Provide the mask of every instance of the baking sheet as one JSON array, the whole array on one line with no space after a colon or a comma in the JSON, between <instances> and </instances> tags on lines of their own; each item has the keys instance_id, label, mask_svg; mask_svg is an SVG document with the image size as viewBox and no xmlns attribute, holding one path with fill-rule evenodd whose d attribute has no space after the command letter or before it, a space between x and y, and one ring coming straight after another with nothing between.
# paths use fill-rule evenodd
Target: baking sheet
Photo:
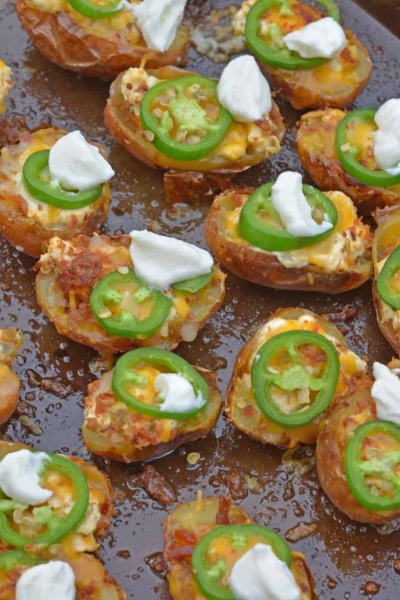
<instances>
[{"instance_id":1,"label":"baking sheet","mask_svg":"<svg viewBox=\"0 0 400 600\"><path fill-rule=\"evenodd\" d=\"M303 475L291 472L282 465L282 451L259 444L238 431L221 416L215 431L206 439L186 446L153 464L172 486L180 503L192 500L199 490L206 494L228 493L227 474L235 472L250 478L252 491L240 502L257 521L285 534L300 524L313 524L314 534L292 546L305 553L314 576L319 600L356 599L366 597L387 600L399 598L399 575L395 572L396 560L400 561L399 534L393 524L391 534L351 522L332 506L321 490L314 469ZM168 211L162 183L162 175L136 161L114 142L103 125L102 114L110 84L99 80L86 80L52 65L36 50L20 27L11 1L0 0L0 56L15 70L15 85L8 103L8 117L16 113L25 116L31 128L45 122L70 130L79 129L89 138L101 141L110 152L110 160L117 173L113 181L113 200L104 231L143 229L152 221L157 222L164 232L204 246L203 225L209 202L190 208L180 206L174 214ZM93 459L83 445L80 431L86 385L98 376L102 365L95 353L58 335L37 305L34 292L33 260L21 254L0 238L0 327L16 326L22 329L26 341L15 367L22 381L21 399L15 416L0 431L8 439L29 443L40 449L67 452L87 460ZM229 273L225 305L211 320L194 343L180 345L179 353L193 363L219 371L221 390L225 392L238 351L252 333L278 308L299 305L325 315L340 314L346 305L356 309L356 316L344 324L350 346L361 355L384 363L394 354L378 330L372 304L370 283L355 291L336 297L269 290L244 282ZM127 597L142 600L169 600L168 587L162 574L157 574L150 566L163 547L162 524L169 509L154 501L137 484L136 474L141 471L142 465L123 465L96 458L94 462L110 476L116 495L116 512L111 529L99 552L109 570L127 591ZM400 65L400 41L352 0L341 0L342 12L347 26L355 31L369 49L375 66L370 84L357 101L356 106L376 106L399 93ZM300 114L279 102L288 128L282 153L234 180L255 186L275 178L285 169L302 169L294 147L295 124ZM359 4L400 35L400 8L398 0L360 0ZM188 67L216 77L224 67L201 57L192 49ZM228 0L188 1L195 19L202 19L213 9L233 3ZM19 421L24 414L40 426L35 435ZM187 454L200 452L201 460L195 467L188 464Z\"/></svg>"}]
</instances>

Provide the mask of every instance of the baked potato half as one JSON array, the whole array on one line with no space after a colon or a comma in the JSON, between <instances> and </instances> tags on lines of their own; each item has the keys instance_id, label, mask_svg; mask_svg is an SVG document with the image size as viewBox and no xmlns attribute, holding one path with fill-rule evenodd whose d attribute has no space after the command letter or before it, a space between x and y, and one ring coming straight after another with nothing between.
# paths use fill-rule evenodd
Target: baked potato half
<instances>
[{"instance_id":1,"label":"baked potato half","mask_svg":"<svg viewBox=\"0 0 400 600\"><path fill-rule=\"evenodd\" d=\"M18 352L21 345L25 342L20 331L14 328L0 329L0 425L4 423L10 418L17 406L19 398L20 382L19 378L16 373L12 370L11 366Z\"/></svg>"},{"instance_id":2,"label":"baked potato half","mask_svg":"<svg viewBox=\"0 0 400 600\"><path fill-rule=\"evenodd\" d=\"M90 204L81 208L73 209L58 208L37 199L27 190L22 178L23 167L27 158L39 151L51 149L67 132L51 127L42 127L32 132L23 132L13 144L2 148L0 159L0 231L17 249L29 255L37 258L41 255L43 247L54 235L63 239L70 239L81 233L89 235L99 228L107 217L110 199L110 183L104 183L100 197ZM100 149L104 153L103 149L98 144L94 144Z\"/></svg>"},{"instance_id":3,"label":"baked potato half","mask_svg":"<svg viewBox=\"0 0 400 600\"><path fill-rule=\"evenodd\" d=\"M23 573L34 566L56 560L67 563L72 569L75 576L76 600L126 600L126 595L124 591L109 573L105 569L101 562L92 555L83 553L78 554L70 551L67 553L53 547L52 552L41 551L34 555L19 551L1 552L0 557L0 597L4 600L16 600L16 586Z\"/></svg>"},{"instance_id":4,"label":"baked potato half","mask_svg":"<svg viewBox=\"0 0 400 600\"><path fill-rule=\"evenodd\" d=\"M388 187L374 187L357 180L344 169L338 157L335 146L336 128L347 113L336 109L326 109L307 113L302 116L297 134L297 148L303 165L317 186L324 190L340 190L351 198L360 214L368 215L377 209L400 204L400 184ZM362 165L373 170L379 170L374 154L372 133L377 129L376 125L361 122L355 124L348 133L349 144L358 146L361 150L358 159Z\"/></svg>"},{"instance_id":5,"label":"baked potato half","mask_svg":"<svg viewBox=\"0 0 400 600\"><path fill-rule=\"evenodd\" d=\"M400 208L392 207L376 211L374 216L378 223L378 226L375 232L373 246L373 258L375 277L373 285L373 298L379 327L382 333L399 356L400 354L400 310L396 310L384 301L378 291L377 281L382 270L389 257L394 250L400 246Z\"/></svg>"},{"instance_id":6,"label":"baked potato half","mask_svg":"<svg viewBox=\"0 0 400 600\"><path fill-rule=\"evenodd\" d=\"M46 254L42 255L35 268L38 273L36 281L36 293L39 304L60 333L78 342L89 346L104 354L111 354L128 351L138 346L158 346L169 350L174 348L182 341L193 341L200 330L222 304L225 292L225 275L215 264L212 278L206 286L195 293L171 290L172 307L165 322L153 333L148 337L140 336L134 339L108 333L96 319L90 307L90 298L93 288L104 276L119 269L124 272L133 266L129 251L131 239L127 234L111 237L94 234L91 238L82 234L69 241L64 241L59 238L51 238Z\"/></svg>"},{"instance_id":7,"label":"baked potato half","mask_svg":"<svg viewBox=\"0 0 400 600\"><path fill-rule=\"evenodd\" d=\"M87 17L75 10L67 0L18 0L16 6L17 12L22 26L38 49L51 61L60 66L82 75L112 79L130 67L138 67L144 62L150 69L165 65L176 64L184 55L189 42L189 34L186 27L180 26L171 47L165 52L159 52L149 49L137 25L131 5L139 4L141 0L129 0L114 17L95 19Z\"/></svg>"},{"instance_id":8,"label":"baked potato half","mask_svg":"<svg viewBox=\"0 0 400 600\"><path fill-rule=\"evenodd\" d=\"M326 192L326 196L332 201L338 211L338 221L330 236L315 245L286 252L268 252L254 246L241 236L239 222L242 209L249 198L256 190L250 189L230 189L224 192L215 199L208 214L205 226L205 235L207 243L212 253L221 264L243 279L268 287L329 293L340 293L359 287L370 277L372 269L371 252L372 236L368 227L358 217L354 206L349 197L340 192Z\"/></svg>"},{"instance_id":9,"label":"baked potato half","mask_svg":"<svg viewBox=\"0 0 400 600\"><path fill-rule=\"evenodd\" d=\"M85 403L84 420L82 432L85 444L94 453L112 460L127 462L147 461L158 458L172 452L181 445L205 437L215 425L221 410L222 402L217 383L217 374L200 368L195 368L208 384L210 395L206 408L195 417L187 420L177 420L150 416L131 409L115 395L112 388L113 372L107 372L98 380L89 385ZM143 363L139 373L146 374L148 382L146 389L136 389L137 394L144 398L147 403L155 403L157 398L154 381L161 372L156 366Z\"/></svg>"},{"instance_id":10,"label":"baked potato half","mask_svg":"<svg viewBox=\"0 0 400 600\"><path fill-rule=\"evenodd\" d=\"M309 311L299 308L279 309L248 341L238 355L231 380L229 384L225 402L225 409L228 419L240 430L263 443L292 448L298 443L316 444L319 426L325 412L330 409L338 397L349 392L365 376L367 364L348 348L345 339L336 327L323 318ZM279 334L295 331L306 331L320 334L332 343L338 354L340 366L337 385L334 389L334 396L329 406L309 423L300 427L294 426L283 426L272 420L260 406L253 388L252 375L253 364L259 360L261 349L265 343ZM282 411L288 414L300 413L305 409L300 391L293 397L290 393L276 396L275 403L282 406ZM305 361L306 369L313 368L321 361L322 356L314 350L305 352ZM306 396L306 403L310 402L310 396ZM295 383L293 390L297 388Z\"/></svg>"},{"instance_id":11,"label":"baked potato half","mask_svg":"<svg viewBox=\"0 0 400 600\"><path fill-rule=\"evenodd\" d=\"M323 108L327 106L334 108L343 108L351 105L367 84L372 70L372 63L365 47L357 38L353 32L345 30L347 43L339 55L316 68L292 70L275 67L258 60L260 67L277 93L291 104L295 109L302 110L306 108ZM313 6L304 4L295 0L289 0L286 4L291 13L285 10L281 10L281 5L277 3L271 6L261 18L260 37L268 46L275 46L268 31L271 24L281 29L281 36L301 29L312 22L317 21L326 16ZM233 28L236 35L244 35L247 15L257 0L246 0L233 19Z\"/></svg>"},{"instance_id":12,"label":"baked potato half","mask_svg":"<svg viewBox=\"0 0 400 600\"><path fill-rule=\"evenodd\" d=\"M229 180L239 173L261 162L280 151L280 146L285 130L282 117L274 101L269 114L258 122L243 124L233 120L223 138L209 154L196 160L181 160L167 156L157 149L153 144L154 136L151 132L143 130L140 117L141 102L146 92L157 83L192 74L178 68L167 67L154 71L146 71L142 69L131 69L120 75L111 86L110 94L105 111L105 123L116 140L132 155L149 166L166 170L165 182L169 203L195 201L213 194L220 189L226 187Z\"/></svg>"},{"instance_id":13,"label":"baked potato half","mask_svg":"<svg viewBox=\"0 0 400 600\"><path fill-rule=\"evenodd\" d=\"M180 505L173 509L164 524L164 556L167 563L168 571L167 577L171 595L174 600L199 600L207 598L201 592L195 579L191 565L191 557L197 544L205 535L221 526L230 526L251 525L255 523L245 510L231 503L230 499L222 496L218 499L212 498L203 498L200 492L197 500ZM307 565L305 556L298 552L291 552L292 558L291 571L299 588L301 600L316 600L313 578ZM242 548L236 560L246 551ZM228 565L232 567L232 555Z\"/></svg>"},{"instance_id":14,"label":"baked potato half","mask_svg":"<svg viewBox=\"0 0 400 600\"><path fill-rule=\"evenodd\" d=\"M71 551L75 553L94 552L99 546L97 539L105 535L110 525L110 519L114 512L111 485L107 476L100 472L95 466L91 465L80 459L70 456L64 456L78 467L86 479L88 490L88 502L86 511L83 519L77 528L71 530L58 541L55 547L66 552ZM65 474L55 468L50 468L42 477L43 488L54 492L49 500L40 505L42 512L49 511L54 515L62 519L69 514L77 501L76 491L78 488L72 474ZM22 504L7 516L16 532L27 538L32 538L45 532L47 527L41 517L35 517L35 506L29 506ZM32 451L31 447L17 443L11 443L0 441L0 462L9 454L26 449ZM29 543L24 548L35 552L39 549L35 543ZM13 543L6 541L3 531L2 540L6 547L13 548ZM47 545L43 541L42 548Z\"/></svg>"},{"instance_id":15,"label":"baked potato half","mask_svg":"<svg viewBox=\"0 0 400 600\"><path fill-rule=\"evenodd\" d=\"M356 387L337 404L322 423L317 441L316 456L316 462L319 479L321 486L334 505L351 519L365 523L382 524L399 517L400 509L382 510L371 510L358 501L350 489L345 468L345 461L346 449L350 440L354 438L356 430L364 424L378 419L376 403L371 394L373 380L370 376L363 380ZM363 446L367 453L363 460L379 459L381 453L388 452L394 453L399 450L388 437L383 434L374 433L365 439ZM369 476L366 471L365 479L366 487L372 491L379 503L379 497L390 493L390 484L385 478L373 473ZM399 371L400 361L394 360L388 365L389 369Z\"/></svg>"},{"instance_id":16,"label":"baked potato half","mask_svg":"<svg viewBox=\"0 0 400 600\"><path fill-rule=\"evenodd\" d=\"M5 64L3 60L0 59L0 114L6 113L5 101L12 87L13 83L13 74L11 69Z\"/></svg>"}]
</instances>

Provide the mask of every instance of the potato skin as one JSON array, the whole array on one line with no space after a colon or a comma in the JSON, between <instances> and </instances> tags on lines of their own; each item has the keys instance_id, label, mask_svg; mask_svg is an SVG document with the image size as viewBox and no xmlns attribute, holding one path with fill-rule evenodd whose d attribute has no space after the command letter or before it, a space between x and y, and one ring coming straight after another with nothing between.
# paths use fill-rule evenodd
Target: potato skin
<instances>
[{"instance_id":1,"label":"potato skin","mask_svg":"<svg viewBox=\"0 0 400 600\"><path fill-rule=\"evenodd\" d=\"M189 560L192 549L205 534L219 525L226 524L250 524L255 523L245 510L231 503L230 499L222 496L218 500L214 498L202 498L176 507L167 518L164 524L164 555L168 568L167 577L171 595L174 600L203 600L204 596L200 592L192 573ZM304 555L298 552L292 552L292 572L301 591L301 600L316 600L314 581L307 564Z\"/></svg>"},{"instance_id":2,"label":"potato skin","mask_svg":"<svg viewBox=\"0 0 400 600\"><path fill-rule=\"evenodd\" d=\"M47 210L54 212L54 221L47 223L37 214L29 217L28 204L25 198L18 193L18 188L14 181L6 177L11 168L18 169L22 168L18 161L19 147L21 153L38 139L46 143L47 147L51 147L66 132L49 126L42 126L31 133L23 132L15 143L2 149L2 154L0 158L0 171L4 171L0 180L0 231L9 241L21 251L33 257L37 258L41 255L43 247L54 235L63 239L70 239L81 233L89 236L100 227L107 217L111 193L109 183L104 184L101 196L85 209L85 215L83 220L75 218L76 210L61 210L51 207ZM58 217L58 213L68 214L68 218L65 222ZM104 153L102 147L98 144L92 144L97 146Z\"/></svg>"},{"instance_id":3,"label":"potato skin","mask_svg":"<svg viewBox=\"0 0 400 600\"><path fill-rule=\"evenodd\" d=\"M0 425L8 421L18 405L20 385L20 380L16 373L11 368L14 358L18 353L20 347L24 342L20 331L13 328L0 330Z\"/></svg>"},{"instance_id":4,"label":"potato skin","mask_svg":"<svg viewBox=\"0 0 400 600\"><path fill-rule=\"evenodd\" d=\"M344 467L346 446L357 427L366 422L377 419L375 402L371 396L372 378L368 377L349 396L343 397L343 401L338 403L322 424L317 443L316 460L318 475L321 486L332 502L335 505L351 519L365 523L384 524L400 515L400 509L376 512L368 509L361 505L352 494L348 485Z\"/></svg>"},{"instance_id":5,"label":"potato skin","mask_svg":"<svg viewBox=\"0 0 400 600\"><path fill-rule=\"evenodd\" d=\"M17 0L16 8L21 24L39 50L51 61L60 66L85 76L113 79L120 73L131 67L139 67L143 59L148 57L146 63L149 68L156 68L163 65L176 64L184 55L189 42L189 32L183 25L179 28L177 38L168 52L161 53L149 50L146 46L135 46L89 34L65 12L47 12L30 6L23 0Z\"/></svg>"},{"instance_id":6,"label":"potato skin","mask_svg":"<svg viewBox=\"0 0 400 600\"><path fill-rule=\"evenodd\" d=\"M207 243L212 253L220 263L241 278L257 284L278 289L287 289L318 292L333 294L341 293L359 287L369 279L372 269L372 262L365 260L351 270L344 270L327 273L317 267L312 265L301 268L287 268L271 253L257 249L247 242L239 243L228 238L224 229L219 221L219 215L224 212L224 202L226 198L245 195L249 197L255 192L256 188L247 188L245 189L228 189L215 199L208 214L205 225L205 235Z\"/></svg>"},{"instance_id":7,"label":"potato skin","mask_svg":"<svg viewBox=\"0 0 400 600\"><path fill-rule=\"evenodd\" d=\"M241 431L265 444L271 444L287 448L293 448L297 443L315 444L317 440L319 425L325 413L307 425L301 427L285 428L271 421L264 413L259 406L251 386L251 371L253 357L265 342L276 334L272 333L265 336L262 326L247 342L240 351L235 363L232 377L229 383L225 403L225 411L228 419ZM279 310L268 319L265 325L276 318L295 320L307 315L315 319L325 332L335 339L338 347L344 351L348 349L346 341L337 328L322 317L302 308L290 308ZM365 376L363 371L350 376L342 370L335 397L328 410L334 405L337 396L346 392Z\"/></svg>"},{"instance_id":8,"label":"potato skin","mask_svg":"<svg viewBox=\"0 0 400 600\"><path fill-rule=\"evenodd\" d=\"M303 165L317 186L323 190L340 190L351 198L360 214L369 215L377 209L399 204L400 200L400 185L384 188L373 187L358 181L346 172L339 161L335 148L335 135L337 126L347 113L334 109L326 109L307 113L302 116L296 139L298 152Z\"/></svg>"},{"instance_id":9,"label":"potato skin","mask_svg":"<svg viewBox=\"0 0 400 600\"><path fill-rule=\"evenodd\" d=\"M85 444L92 452L108 459L127 463L152 460L170 453L182 444L191 442L208 435L215 425L221 410L222 402L217 383L217 374L200 368L195 368L206 380L210 388L210 398L208 407L192 420L178 422L176 436L166 442L159 441L157 434L157 426L164 420L147 417L126 408L117 412L108 412L108 408L118 402L111 389L112 372L107 373L99 380L88 385L88 395L85 400L85 418L82 431ZM89 409L97 415L101 417L104 412L110 416L110 422L106 425L99 425L94 418L89 415ZM104 409L108 400L111 406ZM125 426L123 431L121 427L122 422ZM129 420L132 415L132 421Z\"/></svg>"}]
</instances>

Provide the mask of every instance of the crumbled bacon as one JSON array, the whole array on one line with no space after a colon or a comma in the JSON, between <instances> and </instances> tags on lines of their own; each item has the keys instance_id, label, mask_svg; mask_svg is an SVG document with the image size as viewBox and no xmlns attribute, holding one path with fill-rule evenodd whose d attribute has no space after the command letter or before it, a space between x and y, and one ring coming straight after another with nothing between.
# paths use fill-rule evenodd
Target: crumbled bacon
<instances>
[{"instance_id":1,"label":"crumbled bacon","mask_svg":"<svg viewBox=\"0 0 400 600\"><path fill-rule=\"evenodd\" d=\"M224 496L220 496L218 500L219 500L219 507L218 512L216 516L216 525L227 525L230 523L229 516L229 511L231 504L231 498Z\"/></svg>"},{"instance_id":2,"label":"crumbled bacon","mask_svg":"<svg viewBox=\"0 0 400 600\"><path fill-rule=\"evenodd\" d=\"M57 282L59 286L64 293L68 293L72 290L77 290L92 286L100 279L102 271L102 259L98 254L91 252L85 252L77 255L71 262L68 268L57 277Z\"/></svg>"},{"instance_id":3,"label":"crumbled bacon","mask_svg":"<svg viewBox=\"0 0 400 600\"><path fill-rule=\"evenodd\" d=\"M26 122L25 118L21 117L15 118L4 118L0 119L0 149L5 146L11 145L17 142L19 137L22 133L27 131Z\"/></svg>"}]
</instances>

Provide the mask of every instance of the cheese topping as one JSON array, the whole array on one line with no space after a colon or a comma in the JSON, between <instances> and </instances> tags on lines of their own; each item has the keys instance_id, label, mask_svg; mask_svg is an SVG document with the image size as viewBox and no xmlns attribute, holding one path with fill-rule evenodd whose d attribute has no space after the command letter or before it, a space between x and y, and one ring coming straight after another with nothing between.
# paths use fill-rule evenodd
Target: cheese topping
<instances>
[{"instance_id":1,"label":"cheese topping","mask_svg":"<svg viewBox=\"0 0 400 600\"><path fill-rule=\"evenodd\" d=\"M162 373L155 378L154 383L154 388L164 402L160 406L160 411L178 412L182 413L194 410L202 407L205 403L204 397L200 394L196 396L195 391L191 383L184 377L178 374L172 373Z\"/></svg>"},{"instance_id":2,"label":"cheese topping","mask_svg":"<svg viewBox=\"0 0 400 600\"><path fill-rule=\"evenodd\" d=\"M132 7L136 19L136 23L140 30L149 48L157 51L164 52L170 48L176 36L177 30L182 20L187 0L143 0L140 4Z\"/></svg>"},{"instance_id":3,"label":"cheese topping","mask_svg":"<svg viewBox=\"0 0 400 600\"><path fill-rule=\"evenodd\" d=\"M230 587L235 600L301 600L300 591L293 575L286 563L279 559L269 545L259 543L246 553L235 563L230 576Z\"/></svg>"},{"instance_id":4,"label":"cheese topping","mask_svg":"<svg viewBox=\"0 0 400 600\"><path fill-rule=\"evenodd\" d=\"M292 32L283 37L283 41L289 49L298 53L302 58L322 58L331 59L340 54L347 42L345 33L343 29L332 17L327 17L313 22L298 30Z\"/></svg>"},{"instance_id":5,"label":"cheese topping","mask_svg":"<svg viewBox=\"0 0 400 600\"><path fill-rule=\"evenodd\" d=\"M297 237L304 236L312 236L324 233L333 227L331 222L324 220L320 225L313 219L311 207L308 203L302 189L302 176L298 173L288 171L280 175L272 188L272 202L275 209L278 213L285 227L290 234Z\"/></svg>"},{"instance_id":6,"label":"cheese topping","mask_svg":"<svg viewBox=\"0 0 400 600\"><path fill-rule=\"evenodd\" d=\"M378 130L372 134L374 139L374 151L376 162L381 169L385 170L391 175L396 175L400 174L400 99L391 99L382 105L377 112L375 116L375 121L378 126Z\"/></svg>"},{"instance_id":7,"label":"cheese topping","mask_svg":"<svg viewBox=\"0 0 400 600\"><path fill-rule=\"evenodd\" d=\"M373 373L375 381L372 387L371 394L376 403L377 415L379 419L390 421L400 426L400 381L396 374L386 366L376 361L373 366Z\"/></svg>"},{"instance_id":8,"label":"cheese topping","mask_svg":"<svg viewBox=\"0 0 400 600\"><path fill-rule=\"evenodd\" d=\"M213 266L213 258L208 252L193 245L177 239L158 235L148 231L132 231L130 235L132 239L130 253L136 274L149 285L162 291L167 289L176 283L210 273Z\"/></svg>"},{"instance_id":9,"label":"cheese topping","mask_svg":"<svg viewBox=\"0 0 400 600\"><path fill-rule=\"evenodd\" d=\"M255 60L252 56L242 56L231 61L224 70L221 76L218 86L218 97L221 104L224 107L231 113L236 121L243 123L249 123L262 119L264 115L269 113L272 107L272 99L269 85L262 73Z\"/></svg>"},{"instance_id":10,"label":"cheese topping","mask_svg":"<svg viewBox=\"0 0 400 600\"><path fill-rule=\"evenodd\" d=\"M11 70L0 58L0 114L4 114L5 110L4 102L13 84L13 75Z\"/></svg>"},{"instance_id":11,"label":"cheese topping","mask_svg":"<svg viewBox=\"0 0 400 600\"><path fill-rule=\"evenodd\" d=\"M41 504L49 500L53 494L50 490L45 489L40 486L40 474L43 469L44 463L50 459L48 455L44 453L35 453L26 449L22 449L8 454L0 461L0 488L8 497L18 502L33 506Z\"/></svg>"},{"instance_id":12,"label":"cheese topping","mask_svg":"<svg viewBox=\"0 0 400 600\"><path fill-rule=\"evenodd\" d=\"M121 92L124 98L130 105L136 115L140 115L140 106L144 93L144 89L146 91L155 85L160 80L150 75L142 68L130 68L122 75L121 86Z\"/></svg>"},{"instance_id":13,"label":"cheese topping","mask_svg":"<svg viewBox=\"0 0 400 600\"><path fill-rule=\"evenodd\" d=\"M64 136L51 148L49 156L49 169L52 180L57 184L61 184L64 189L84 191L96 187L112 178L116 174L109 164L100 153L99 148L88 143L79 131L75 131Z\"/></svg>"},{"instance_id":14,"label":"cheese topping","mask_svg":"<svg viewBox=\"0 0 400 600\"><path fill-rule=\"evenodd\" d=\"M75 600L77 592L75 585L75 574L69 564L59 561L50 561L50 562L32 567L25 571L21 576L16 584L15 593L16 600Z\"/></svg>"}]
</instances>

